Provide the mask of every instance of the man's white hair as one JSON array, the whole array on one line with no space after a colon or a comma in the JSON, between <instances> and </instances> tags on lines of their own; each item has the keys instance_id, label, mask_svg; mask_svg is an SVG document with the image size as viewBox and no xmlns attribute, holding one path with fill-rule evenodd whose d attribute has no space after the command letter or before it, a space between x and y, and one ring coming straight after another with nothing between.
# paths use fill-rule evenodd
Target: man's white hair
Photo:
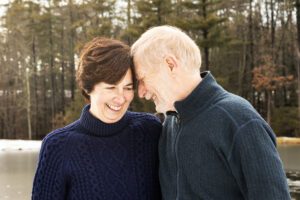
<instances>
[{"instance_id":1,"label":"man's white hair","mask_svg":"<svg viewBox=\"0 0 300 200\"><path fill-rule=\"evenodd\" d=\"M138 62L148 67L156 65L159 66L164 60L165 56L170 55L175 56L182 66L191 69L195 69L199 70L201 65L201 56L199 48L196 44L188 35L178 28L172 26L166 25L151 28L142 34L140 38L132 45L131 50L131 55L133 56L135 61L138 60Z\"/></svg>"}]
</instances>

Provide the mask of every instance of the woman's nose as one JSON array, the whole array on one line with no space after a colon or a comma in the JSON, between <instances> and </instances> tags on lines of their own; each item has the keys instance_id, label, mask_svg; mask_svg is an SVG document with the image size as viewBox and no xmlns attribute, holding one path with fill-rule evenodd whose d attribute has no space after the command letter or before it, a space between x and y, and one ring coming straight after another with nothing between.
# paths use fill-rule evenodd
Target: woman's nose
<instances>
[{"instance_id":1,"label":"woman's nose","mask_svg":"<svg viewBox=\"0 0 300 200\"><path fill-rule=\"evenodd\" d=\"M125 96L124 95L124 90L118 90L116 95L114 99L115 103L119 104L123 104L126 100Z\"/></svg>"}]
</instances>

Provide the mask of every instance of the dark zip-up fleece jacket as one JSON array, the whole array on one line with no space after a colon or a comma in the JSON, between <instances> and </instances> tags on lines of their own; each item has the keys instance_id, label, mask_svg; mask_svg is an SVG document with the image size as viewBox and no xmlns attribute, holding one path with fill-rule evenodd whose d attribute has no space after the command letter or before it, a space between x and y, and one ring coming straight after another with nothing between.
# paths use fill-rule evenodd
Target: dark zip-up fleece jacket
<instances>
[{"instance_id":1,"label":"dark zip-up fleece jacket","mask_svg":"<svg viewBox=\"0 0 300 200\"><path fill-rule=\"evenodd\" d=\"M210 72L201 73L203 79L187 98L174 104L178 114L167 115L164 125L159 145L160 167L160 181L164 200L239 200L243 199L252 200L283 200L290 199L288 187L283 167L276 148L276 139L272 130L264 120L246 100L228 92L218 85Z\"/></svg>"}]
</instances>

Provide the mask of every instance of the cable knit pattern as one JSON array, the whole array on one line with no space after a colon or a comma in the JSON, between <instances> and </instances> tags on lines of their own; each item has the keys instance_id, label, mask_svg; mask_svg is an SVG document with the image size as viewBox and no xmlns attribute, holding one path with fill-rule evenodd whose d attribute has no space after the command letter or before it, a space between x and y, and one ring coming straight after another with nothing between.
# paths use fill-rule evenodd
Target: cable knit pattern
<instances>
[{"instance_id":1,"label":"cable knit pattern","mask_svg":"<svg viewBox=\"0 0 300 200\"><path fill-rule=\"evenodd\" d=\"M113 124L106 124L91 115L89 111L90 106L88 104L83 110L80 119L65 127L54 131L47 135L43 141L39 157L39 161L34 180L32 195L33 200L112 200L157 200L161 199L158 177L158 141L161 130L161 125L158 119L152 115L143 113L127 112L120 121Z\"/></svg>"}]
</instances>

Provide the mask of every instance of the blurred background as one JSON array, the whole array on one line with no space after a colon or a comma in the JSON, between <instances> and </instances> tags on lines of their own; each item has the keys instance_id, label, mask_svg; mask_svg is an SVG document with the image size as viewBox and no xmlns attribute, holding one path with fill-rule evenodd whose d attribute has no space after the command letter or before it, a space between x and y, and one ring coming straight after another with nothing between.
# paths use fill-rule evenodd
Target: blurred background
<instances>
[{"instance_id":1,"label":"blurred background","mask_svg":"<svg viewBox=\"0 0 300 200\"><path fill-rule=\"evenodd\" d=\"M224 88L247 99L270 124L278 137L286 136L290 139L280 138L278 148L284 163L293 199L300 199L300 141L295 138L300 136L300 0L105 0L0 0L0 139L15 139L30 140L40 140L51 130L65 125L78 118L85 103L76 85L75 76L80 50L86 42L97 36L104 36L119 39L130 45L146 30L153 26L166 24L178 26L191 36L200 47L203 61L201 71L209 70ZM13 143L9 140L0 140L0 199L28 199L39 148L24 147L25 142ZM155 112L153 104L135 98L130 109L136 111ZM15 178L14 172L19 165L21 176ZM27 180L27 184L16 186L19 180ZM8 183L13 179L17 179L16 183Z\"/></svg>"},{"instance_id":2,"label":"blurred background","mask_svg":"<svg viewBox=\"0 0 300 200\"><path fill-rule=\"evenodd\" d=\"M300 136L300 97L299 63L300 59L300 2L293 0L200 0L196 1L172 0L155 0L151 1L133 0L20 0L1 0L0 53L0 137L15 139L41 139L50 131L76 119L84 103L76 88L75 75L80 50L85 43L98 35L120 39L131 45L145 30L152 26L167 24L178 26L187 32L197 43L201 49L203 61L201 71L210 70L221 84L228 90L249 100L259 112L272 126L278 136ZM153 105L135 99L132 105L133 110L154 112Z\"/></svg>"}]
</instances>

